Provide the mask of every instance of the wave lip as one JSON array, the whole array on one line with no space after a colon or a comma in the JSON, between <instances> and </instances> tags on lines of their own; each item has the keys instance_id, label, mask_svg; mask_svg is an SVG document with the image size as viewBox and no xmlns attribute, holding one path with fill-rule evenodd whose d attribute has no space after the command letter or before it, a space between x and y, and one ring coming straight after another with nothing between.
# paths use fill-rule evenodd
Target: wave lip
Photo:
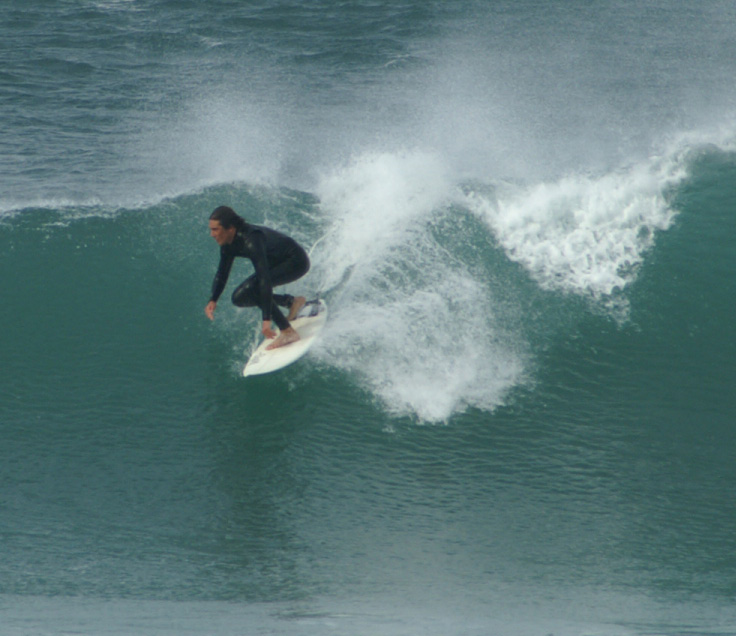
<instances>
[{"instance_id":1,"label":"wave lip","mask_svg":"<svg viewBox=\"0 0 736 636\"><path fill-rule=\"evenodd\" d=\"M578 294L599 300L614 296L633 281L646 252L653 246L656 232L669 229L675 215L667 200L667 191L684 178L686 172L679 158L664 159L656 158L647 163L597 177L582 175L565 177L556 181L524 186L506 183L499 186L494 198L472 192L465 196L465 204L484 220L510 259L523 265L542 288Z\"/></svg>"}]
</instances>

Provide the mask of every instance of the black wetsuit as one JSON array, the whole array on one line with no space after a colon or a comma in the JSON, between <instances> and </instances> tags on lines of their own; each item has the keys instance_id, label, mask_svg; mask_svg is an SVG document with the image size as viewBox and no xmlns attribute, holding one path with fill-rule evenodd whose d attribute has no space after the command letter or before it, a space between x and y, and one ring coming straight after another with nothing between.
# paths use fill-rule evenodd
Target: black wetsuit
<instances>
[{"instance_id":1,"label":"black wetsuit","mask_svg":"<svg viewBox=\"0 0 736 636\"><path fill-rule=\"evenodd\" d=\"M290 283L301 277L309 270L310 262L305 250L293 239L273 229L247 224L245 228L237 232L232 242L220 247L220 261L212 286L211 300L216 302L225 288L235 257L245 257L252 261L255 272L236 288L232 295L232 303L240 307L260 306L263 321L273 320L281 331L289 327L289 322L277 306L290 307L295 297L285 294L273 294L273 287Z\"/></svg>"}]
</instances>

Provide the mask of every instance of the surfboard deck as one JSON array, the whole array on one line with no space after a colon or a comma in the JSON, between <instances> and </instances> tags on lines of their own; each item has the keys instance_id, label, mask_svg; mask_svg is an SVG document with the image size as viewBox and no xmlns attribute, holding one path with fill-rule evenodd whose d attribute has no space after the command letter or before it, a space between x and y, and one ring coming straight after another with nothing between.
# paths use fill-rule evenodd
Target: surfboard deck
<instances>
[{"instance_id":1,"label":"surfboard deck","mask_svg":"<svg viewBox=\"0 0 736 636\"><path fill-rule=\"evenodd\" d=\"M264 339L252 354L243 369L243 376L245 377L273 372L291 364L307 353L325 324L327 316L327 307L325 302L319 299L306 302L290 325L300 334L300 340L272 350L267 349L268 345L274 341L270 339Z\"/></svg>"}]
</instances>

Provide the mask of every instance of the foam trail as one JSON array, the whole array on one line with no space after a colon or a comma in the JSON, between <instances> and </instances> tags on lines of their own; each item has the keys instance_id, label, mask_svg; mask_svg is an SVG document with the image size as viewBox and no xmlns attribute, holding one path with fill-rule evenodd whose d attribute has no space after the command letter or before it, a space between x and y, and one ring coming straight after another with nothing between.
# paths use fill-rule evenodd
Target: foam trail
<instances>
[{"instance_id":1,"label":"foam trail","mask_svg":"<svg viewBox=\"0 0 736 636\"><path fill-rule=\"evenodd\" d=\"M475 280L462 261L446 251L429 232L434 219L450 213L446 204L455 190L436 157L419 153L367 155L323 179L320 190L322 205L329 222L329 234L315 250L315 267L324 289L331 289L332 324L316 351L328 363L356 374L389 412L399 415L412 415L426 421L441 421L471 406L490 410L501 403L505 394L523 375L523 361L510 344L508 337L495 326L490 291L485 283Z\"/></svg>"}]
</instances>

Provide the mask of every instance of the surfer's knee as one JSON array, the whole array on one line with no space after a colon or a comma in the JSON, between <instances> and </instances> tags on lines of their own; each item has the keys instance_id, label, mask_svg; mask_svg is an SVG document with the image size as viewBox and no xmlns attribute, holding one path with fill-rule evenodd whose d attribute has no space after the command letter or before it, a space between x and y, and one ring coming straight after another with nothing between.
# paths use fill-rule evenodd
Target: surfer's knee
<instances>
[{"instance_id":1,"label":"surfer's knee","mask_svg":"<svg viewBox=\"0 0 736 636\"><path fill-rule=\"evenodd\" d=\"M257 305L257 297L252 285L245 283L235 289L232 295L232 303L239 307L253 307Z\"/></svg>"}]
</instances>

